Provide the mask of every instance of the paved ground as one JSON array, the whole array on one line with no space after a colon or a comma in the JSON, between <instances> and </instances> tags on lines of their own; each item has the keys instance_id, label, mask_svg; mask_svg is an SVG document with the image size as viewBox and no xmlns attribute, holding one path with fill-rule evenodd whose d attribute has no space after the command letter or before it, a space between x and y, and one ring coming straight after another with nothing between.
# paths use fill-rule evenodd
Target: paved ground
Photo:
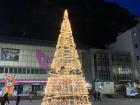
<instances>
[{"instance_id":1,"label":"paved ground","mask_svg":"<svg viewBox=\"0 0 140 105\"><path fill-rule=\"evenodd\" d=\"M20 102L19 105L40 105L41 103L41 101L39 100L34 100L31 102L28 100L24 100ZM16 102L14 101L10 101L10 104L8 105L16 105Z\"/></svg>"},{"instance_id":2,"label":"paved ground","mask_svg":"<svg viewBox=\"0 0 140 105\"><path fill-rule=\"evenodd\" d=\"M134 99L131 101L127 98L116 99L104 98L103 98L101 103L97 102L93 102L95 103L92 105L140 105L140 99Z\"/></svg>"},{"instance_id":3,"label":"paved ground","mask_svg":"<svg viewBox=\"0 0 140 105\"><path fill-rule=\"evenodd\" d=\"M108 98L103 98L101 103L96 102L95 101L93 105L140 105L140 99L133 99L133 101L128 100L130 99L124 98L116 99L112 98L114 99ZM31 102L27 100L22 100L24 101L21 101L19 105L40 105L41 103L41 101L39 100L34 100ZM8 105L16 105L15 102L16 101L10 101L10 104Z\"/></svg>"}]
</instances>

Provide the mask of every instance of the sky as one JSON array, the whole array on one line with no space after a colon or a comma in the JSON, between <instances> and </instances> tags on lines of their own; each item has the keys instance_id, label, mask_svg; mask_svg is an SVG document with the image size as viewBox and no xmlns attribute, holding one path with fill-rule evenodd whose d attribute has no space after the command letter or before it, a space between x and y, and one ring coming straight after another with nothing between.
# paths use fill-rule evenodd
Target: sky
<instances>
[{"instance_id":1,"label":"sky","mask_svg":"<svg viewBox=\"0 0 140 105\"><path fill-rule=\"evenodd\" d=\"M57 41L58 36L60 31L60 26L62 21L64 9L68 8L70 22L71 22L72 29L75 42L89 45L97 47L102 47L107 44L114 42L118 33L123 32L131 28L136 25L135 19L134 21L135 16L133 15L125 9L120 7L120 6L130 8L134 15L135 14L139 15L140 6L139 5L140 0L116 0L120 5L119 7L117 3L112 3L104 2L104 0L4 0L0 0L0 36L20 37L25 38L31 38L44 40ZM105 0L111 2L114 0Z\"/></svg>"},{"instance_id":2,"label":"sky","mask_svg":"<svg viewBox=\"0 0 140 105\"><path fill-rule=\"evenodd\" d=\"M128 10L130 10L128 11L135 15L140 16L140 0L106 0L104 1L113 2L117 2L115 3L119 4L119 6L126 8Z\"/></svg>"}]
</instances>

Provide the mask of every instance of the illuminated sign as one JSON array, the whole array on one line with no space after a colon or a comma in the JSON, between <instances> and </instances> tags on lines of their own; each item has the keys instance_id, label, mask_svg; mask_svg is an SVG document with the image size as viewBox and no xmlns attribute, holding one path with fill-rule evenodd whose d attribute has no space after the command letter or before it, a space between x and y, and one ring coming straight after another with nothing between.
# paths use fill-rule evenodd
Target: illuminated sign
<instances>
[{"instance_id":1,"label":"illuminated sign","mask_svg":"<svg viewBox=\"0 0 140 105\"><path fill-rule=\"evenodd\" d=\"M14 83L46 83L48 81L46 80L15 80ZM5 81L3 80L0 81L1 82L3 83Z\"/></svg>"}]
</instances>

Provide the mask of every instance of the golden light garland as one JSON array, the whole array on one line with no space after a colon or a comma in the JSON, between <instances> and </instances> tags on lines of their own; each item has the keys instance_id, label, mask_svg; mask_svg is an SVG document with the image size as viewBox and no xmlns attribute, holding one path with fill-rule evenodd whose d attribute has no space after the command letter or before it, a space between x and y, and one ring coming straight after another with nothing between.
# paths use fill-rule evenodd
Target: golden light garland
<instances>
[{"instance_id":1,"label":"golden light garland","mask_svg":"<svg viewBox=\"0 0 140 105\"><path fill-rule=\"evenodd\" d=\"M41 105L91 105L91 102L89 102L88 97L89 99L88 92L86 85L86 82L81 69L82 68L81 65L74 41L72 34L71 26L68 18L68 14L67 10L65 10L63 20L61 26L60 34L58 40L56 47L56 49L53 60L51 66L50 76L48 79L44 94L45 94L42 102Z\"/></svg>"}]
</instances>

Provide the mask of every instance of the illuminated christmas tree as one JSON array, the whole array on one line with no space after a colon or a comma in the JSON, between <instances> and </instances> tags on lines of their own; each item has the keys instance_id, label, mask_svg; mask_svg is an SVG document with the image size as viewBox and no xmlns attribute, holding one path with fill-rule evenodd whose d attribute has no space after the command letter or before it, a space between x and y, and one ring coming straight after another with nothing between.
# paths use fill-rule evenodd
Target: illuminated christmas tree
<instances>
[{"instance_id":1,"label":"illuminated christmas tree","mask_svg":"<svg viewBox=\"0 0 140 105\"><path fill-rule=\"evenodd\" d=\"M80 59L79 61L78 55L72 34L71 26L68 17L68 13L65 9L63 21L61 27L60 33L57 44L56 49L52 63L50 72L50 76L48 79L44 94L45 94L41 105L91 105L90 101L89 103L88 91L86 86L86 82L84 77L83 76L81 68Z\"/></svg>"}]
</instances>

